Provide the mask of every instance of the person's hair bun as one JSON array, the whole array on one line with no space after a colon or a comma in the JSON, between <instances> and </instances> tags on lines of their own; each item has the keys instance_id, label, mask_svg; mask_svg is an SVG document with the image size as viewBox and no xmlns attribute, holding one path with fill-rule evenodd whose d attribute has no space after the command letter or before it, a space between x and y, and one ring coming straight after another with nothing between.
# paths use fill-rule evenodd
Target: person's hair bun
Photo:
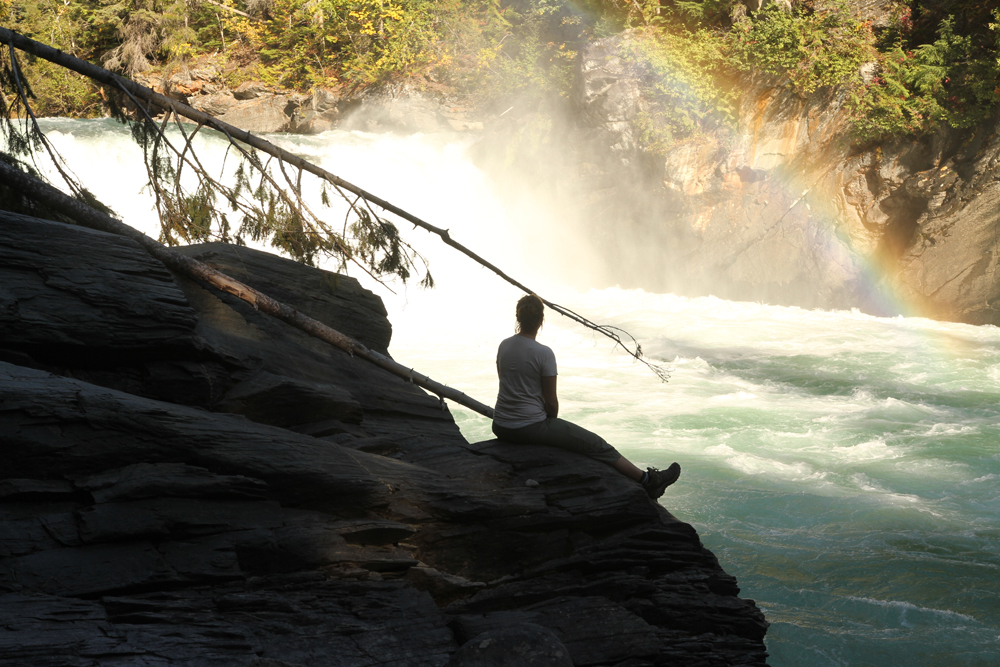
<instances>
[{"instance_id":1,"label":"person's hair bun","mask_svg":"<svg viewBox=\"0 0 1000 667\"><path fill-rule=\"evenodd\" d=\"M531 294L523 297L517 302L516 310L517 328L518 333L523 331L532 332L537 331L544 319L544 303L537 295Z\"/></svg>"}]
</instances>

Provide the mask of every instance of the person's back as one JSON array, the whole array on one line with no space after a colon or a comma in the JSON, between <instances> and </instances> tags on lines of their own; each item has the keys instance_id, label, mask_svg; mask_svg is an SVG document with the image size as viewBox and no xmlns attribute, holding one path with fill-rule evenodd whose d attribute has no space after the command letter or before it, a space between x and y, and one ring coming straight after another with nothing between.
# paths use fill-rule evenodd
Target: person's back
<instances>
[{"instance_id":1,"label":"person's back","mask_svg":"<svg viewBox=\"0 0 1000 667\"><path fill-rule=\"evenodd\" d=\"M497 365L500 387L495 407L494 422L506 428L515 429L539 422L547 417L544 406L541 378L556 376L557 371L554 353L550 348L523 335L514 335L502 341L498 349Z\"/></svg>"},{"instance_id":2,"label":"person's back","mask_svg":"<svg viewBox=\"0 0 1000 667\"><path fill-rule=\"evenodd\" d=\"M663 472L652 467L643 472L598 435L570 422L558 418L557 377L555 356L551 349L535 340L544 318L544 303L535 295L527 295L518 301L516 313L517 322L516 335L502 341L497 352L497 370L500 384L492 429L499 440L516 444L532 444L552 446L583 454L608 465L627 477L640 483L651 498L658 498L680 475L680 466L675 462Z\"/></svg>"}]
</instances>

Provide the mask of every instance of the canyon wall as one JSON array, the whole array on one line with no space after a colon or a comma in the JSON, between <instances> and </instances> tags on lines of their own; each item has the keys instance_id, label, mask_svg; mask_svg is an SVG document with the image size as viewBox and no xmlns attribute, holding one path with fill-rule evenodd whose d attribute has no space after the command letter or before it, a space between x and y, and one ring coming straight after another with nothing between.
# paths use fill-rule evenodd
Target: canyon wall
<instances>
[{"instance_id":1,"label":"canyon wall","mask_svg":"<svg viewBox=\"0 0 1000 667\"><path fill-rule=\"evenodd\" d=\"M854 308L880 315L909 314L975 324L999 324L1000 263L1000 139L997 119L966 131L943 129L931 136L863 144L852 139L845 89L823 88L804 98L786 82L766 75L742 78L736 127L720 123L661 152L644 149L642 119L656 104L644 96L643 78L650 75L641 64L621 58L628 33L592 42L581 55L575 96L564 105L536 109L494 123L478 152L480 163L497 173L512 172L503 187L528 187L560 194L566 203L566 215L578 220L608 261L605 282L693 296L708 295L805 307Z\"/></svg>"}]
</instances>

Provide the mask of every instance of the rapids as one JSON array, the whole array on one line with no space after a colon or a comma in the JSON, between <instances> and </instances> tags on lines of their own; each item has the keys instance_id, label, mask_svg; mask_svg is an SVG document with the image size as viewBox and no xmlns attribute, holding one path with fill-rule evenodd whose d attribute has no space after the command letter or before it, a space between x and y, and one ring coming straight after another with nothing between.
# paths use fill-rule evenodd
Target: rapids
<instances>
[{"instance_id":1,"label":"rapids","mask_svg":"<svg viewBox=\"0 0 1000 667\"><path fill-rule=\"evenodd\" d=\"M551 313L538 339L554 348L559 363L561 415L601 434L638 464L664 467L676 459L684 467L681 478L660 501L670 512L693 525L727 571L737 576L744 596L756 599L772 624L766 639L773 666L997 665L1000 639L1000 330L912 318L879 318L852 311L830 312L609 288L614 276L560 214L559 202L500 190L466 157L470 138L447 135L405 137L334 132L314 137L276 136L271 139L439 226L547 298L636 335L648 355L672 367L672 379L666 385L601 336ZM391 352L397 360L490 404L497 391L494 363L497 342L512 332L515 290L425 232L400 225L407 239L429 258L438 289L393 285L394 294L356 270L351 273L384 298L394 330ZM44 128L84 183L134 225L155 236L157 226L144 185L140 155L124 129L110 121L45 120ZM491 438L488 421L462 407L450 407L469 440ZM202 156L221 164L222 143L208 140Z\"/></svg>"}]
</instances>

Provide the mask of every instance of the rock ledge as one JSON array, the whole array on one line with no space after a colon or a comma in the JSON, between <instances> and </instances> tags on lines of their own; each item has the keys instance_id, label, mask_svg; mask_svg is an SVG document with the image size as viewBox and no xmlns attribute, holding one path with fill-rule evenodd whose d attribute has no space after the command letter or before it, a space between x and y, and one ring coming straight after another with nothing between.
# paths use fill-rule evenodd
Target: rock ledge
<instances>
[{"instance_id":1,"label":"rock ledge","mask_svg":"<svg viewBox=\"0 0 1000 667\"><path fill-rule=\"evenodd\" d=\"M131 241L69 225L0 212L0 443L4 462L0 490L0 666L47 665L433 666L524 665L765 665L764 617L701 543L695 531L601 464L552 449L466 442L436 397L261 315L243 302L172 275ZM244 248L209 243L184 250L382 351L391 332L381 302L354 281Z\"/></svg>"}]
</instances>

